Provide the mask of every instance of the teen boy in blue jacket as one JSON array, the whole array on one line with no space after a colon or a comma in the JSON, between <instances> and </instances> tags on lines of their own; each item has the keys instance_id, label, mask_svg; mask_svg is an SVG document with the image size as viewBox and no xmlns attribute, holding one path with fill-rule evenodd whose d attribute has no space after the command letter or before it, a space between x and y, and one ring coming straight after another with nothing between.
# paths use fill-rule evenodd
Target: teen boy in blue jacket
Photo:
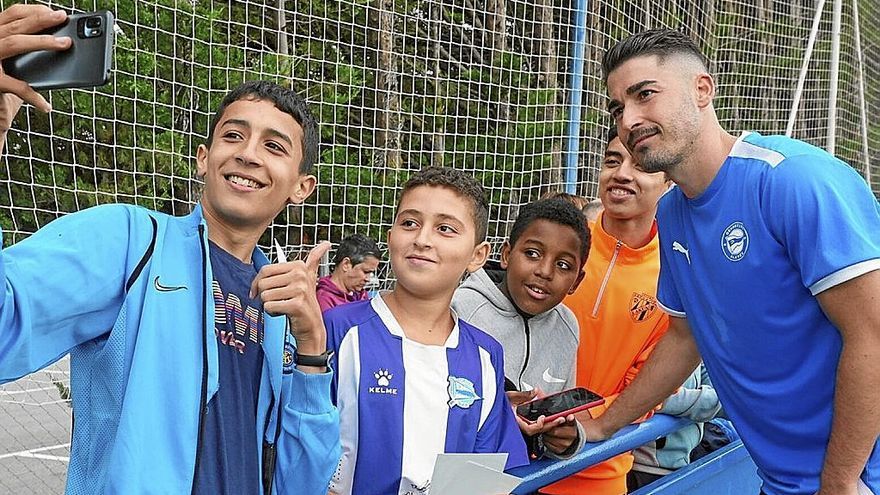
<instances>
[{"instance_id":1,"label":"teen boy in blue jacket","mask_svg":"<svg viewBox=\"0 0 880 495\"><path fill-rule=\"evenodd\" d=\"M255 245L268 224L288 203L300 203L312 192L316 179L308 173L316 156L317 127L304 102L293 92L270 83L259 82L240 85L224 99L213 120L207 142L197 152L198 173L206 181L201 203L190 216L174 217L128 205L101 206L63 217L1 253L0 278L5 288L0 305L0 383L14 380L71 353L71 382L74 425L66 493L324 493L339 455L338 415L329 397L331 374L326 367L326 336L315 294L316 266L329 244L314 249L305 262L270 264ZM9 57L12 45L24 51L66 48L71 43L28 35L64 21L65 15L41 6L17 5L0 13L0 58ZM46 101L22 83L0 73L0 129L6 129L20 106L19 96L47 111ZM2 43L18 32L17 44Z\"/></svg>"}]
</instances>

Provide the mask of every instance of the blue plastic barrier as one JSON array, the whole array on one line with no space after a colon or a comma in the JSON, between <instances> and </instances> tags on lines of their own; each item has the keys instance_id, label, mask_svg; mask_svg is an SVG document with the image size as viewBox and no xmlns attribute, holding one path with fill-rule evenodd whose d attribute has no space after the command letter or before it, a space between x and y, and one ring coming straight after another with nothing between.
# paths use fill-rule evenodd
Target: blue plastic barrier
<instances>
[{"instance_id":1,"label":"blue plastic barrier","mask_svg":"<svg viewBox=\"0 0 880 495\"><path fill-rule=\"evenodd\" d=\"M533 462L529 465L511 470L510 474L523 478L523 482L513 493L517 495L525 495L595 464L637 447L673 432L691 423L689 420L661 414L657 414L649 420L639 424L628 426L622 429L606 441L597 443L587 443L581 452L569 459L562 461L544 459Z\"/></svg>"},{"instance_id":2,"label":"blue plastic barrier","mask_svg":"<svg viewBox=\"0 0 880 495\"><path fill-rule=\"evenodd\" d=\"M630 495L756 495L760 492L761 482L757 475L757 469L741 441L738 440L653 483L635 491Z\"/></svg>"},{"instance_id":3,"label":"blue plastic barrier","mask_svg":"<svg viewBox=\"0 0 880 495\"><path fill-rule=\"evenodd\" d=\"M510 474L523 478L523 482L513 491L514 495L526 495L588 467L673 432L689 424L690 420L659 414L640 424L627 426L604 442L586 444L583 450L572 458L562 461L543 459L522 467L511 470ZM660 495L682 494L697 495L703 493L714 495L735 494L757 494L760 486L755 467L741 443L737 441L670 475L657 482L638 491L639 495L655 494ZM726 486L730 491L724 491Z\"/></svg>"}]
</instances>

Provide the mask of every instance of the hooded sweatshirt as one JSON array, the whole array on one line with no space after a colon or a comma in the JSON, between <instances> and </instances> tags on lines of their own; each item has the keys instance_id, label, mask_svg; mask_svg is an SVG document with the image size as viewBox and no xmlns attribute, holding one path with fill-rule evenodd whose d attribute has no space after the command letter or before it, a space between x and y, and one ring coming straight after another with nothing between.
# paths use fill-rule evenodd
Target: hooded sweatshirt
<instances>
[{"instance_id":1,"label":"hooded sweatshirt","mask_svg":"<svg viewBox=\"0 0 880 495\"><path fill-rule=\"evenodd\" d=\"M721 411L721 404L704 365L701 363L678 390L663 402L659 412L670 415L688 418L696 422L653 442L652 441L635 450L633 470L658 475L665 475L690 463L690 451L700 443L703 433L703 423L712 419Z\"/></svg>"},{"instance_id":2,"label":"hooded sweatshirt","mask_svg":"<svg viewBox=\"0 0 880 495\"><path fill-rule=\"evenodd\" d=\"M484 331L500 342L503 348L505 376L522 391L537 389L548 395L575 387L575 367L579 336L577 321L571 311L560 303L544 313L532 316L524 315L490 278L485 270L481 269L469 276L453 295L452 307L459 317ZM585 440L579 425L579 435L577 447L571 451L570 456L580 450Z\"/></svg>"},{"instance_id":3,"label":"hooded sweatshirt","mask_svg":"<svg viewBox=\"0 0 880 495\"><path fill-rule=\"evenodd\" d=\"M481 269L468 277L454 294L452 305L459 317L483 330L501 343L504 350L505 376L523 391L538 389L547 395L575 387L575 364L579 337L577 322L571 310L560 304L545 312L528 318L521 314L513 303L491 280L485 270Z\"/></svg>"}]
</instances>

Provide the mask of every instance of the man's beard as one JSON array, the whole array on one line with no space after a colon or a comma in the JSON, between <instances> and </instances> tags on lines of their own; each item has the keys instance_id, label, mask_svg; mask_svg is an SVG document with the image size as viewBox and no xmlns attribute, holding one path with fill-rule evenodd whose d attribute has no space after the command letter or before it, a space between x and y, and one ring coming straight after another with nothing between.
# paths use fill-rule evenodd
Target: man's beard
<instances>
[{"instance_id":1,"label":"man's beard","mask_svg":"<svg viewBox=\"0 0 880 495\"><path fill-rule=\"evenodd\" d=\"M641 151L637 151L633 153L634 158L638 161L640 170L649 173L664 172L668 174L674 171L687 157L694 149L694 141L690 140L677 150L652 149L648 146L643 147ZM670 138L666 144L670 142L675 142L675 135L670 135L660 134L661 137L665 136ZM654 146L659 146L663 143L655 143Z\"/></svg>"},{"instance_id":2,"label":"man's beard","mask_svg":"<svg viewBox=\"0 0 880 495\"><path fill-rule=\"evenodd\" d=\"M628 139L627 147L639 163L639 169L647 173L664 172L668 171L669 167L673 167L676 165L671 162L673 158L661 152L657 153L651 153L649 146L634 144L634 142L646 137L648 138L657 136L654 140L660 140L663 135L657 127L635 129L629 136Z\"/></svg>"},{"instance_id":3,"label":"man's beard","mask_svg":"<svg viewBox=\"0 0 880 495\"><path fill-rule=\"evenodd\" d=\"M676 168L682 162L684 157L680 154L647 151L644 153L640 153L641 156L637 158L639 163L639 168L646 173L664 172L669 173Z\"/></svg>"}]
</instances>

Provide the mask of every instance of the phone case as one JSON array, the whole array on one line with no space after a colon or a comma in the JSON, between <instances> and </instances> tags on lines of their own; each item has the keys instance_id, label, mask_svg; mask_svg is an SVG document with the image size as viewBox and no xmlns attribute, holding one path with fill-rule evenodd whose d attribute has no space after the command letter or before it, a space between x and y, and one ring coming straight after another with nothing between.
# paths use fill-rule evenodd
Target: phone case
<instances>
[{"instance_id":1,"label":"phone case","mask_svg":"<svg viewBox=\"0 0 880 495\"><path fill-rule=\"evenodd\" d=\"M561 417L563 417L603 404L605 399L592 392L588 391L587 392L597 396L598 398L594 400L578 406L574 407L549 415L545 416L545 422L551 422ZM531 403L538 401L544 400L550 397L568 392L568 390L545 397L536 399L535 399L526 403L524 403L517 407L517 415L530 424L537 422L519 413L520 407L528 406Z\"/></svg>"},{"instance_id":2,"label":"phone case","mask_svg":"<svg viewBox=\"0 0 880 495\"><path fill-rule=\"evenodd\" d=\"M605 400L604 398L597 400L574 408L552 415L545 417L545 423L553 421L561 417L565 417L570 414L574 414L581 411L586 410L599 405L604 404ZM526 419L529 423L534 423L534 421L530 421Z\"/></svg>"},{"instance_id":3,"label":"phone case","mask_svg":"<svg viewBox=\"0 0 880 495\"><path fill-rule=\"evenodd\" d=\"M69 15L66 23L52 28L44 33L56 36L69 36L73 42L71 48L65 51L39 51L22 54L2 61L4 72L10 76L27 82L36 90L67 88L77 88L99 86L109 82L112 64L114 37L114 16L109 10ZM99 27L96 21L91 21L92 27L85 26L88 21L97 17L101 19ZM94 36L86 36L87 32Z\"/></svg>"}]
</instances>

